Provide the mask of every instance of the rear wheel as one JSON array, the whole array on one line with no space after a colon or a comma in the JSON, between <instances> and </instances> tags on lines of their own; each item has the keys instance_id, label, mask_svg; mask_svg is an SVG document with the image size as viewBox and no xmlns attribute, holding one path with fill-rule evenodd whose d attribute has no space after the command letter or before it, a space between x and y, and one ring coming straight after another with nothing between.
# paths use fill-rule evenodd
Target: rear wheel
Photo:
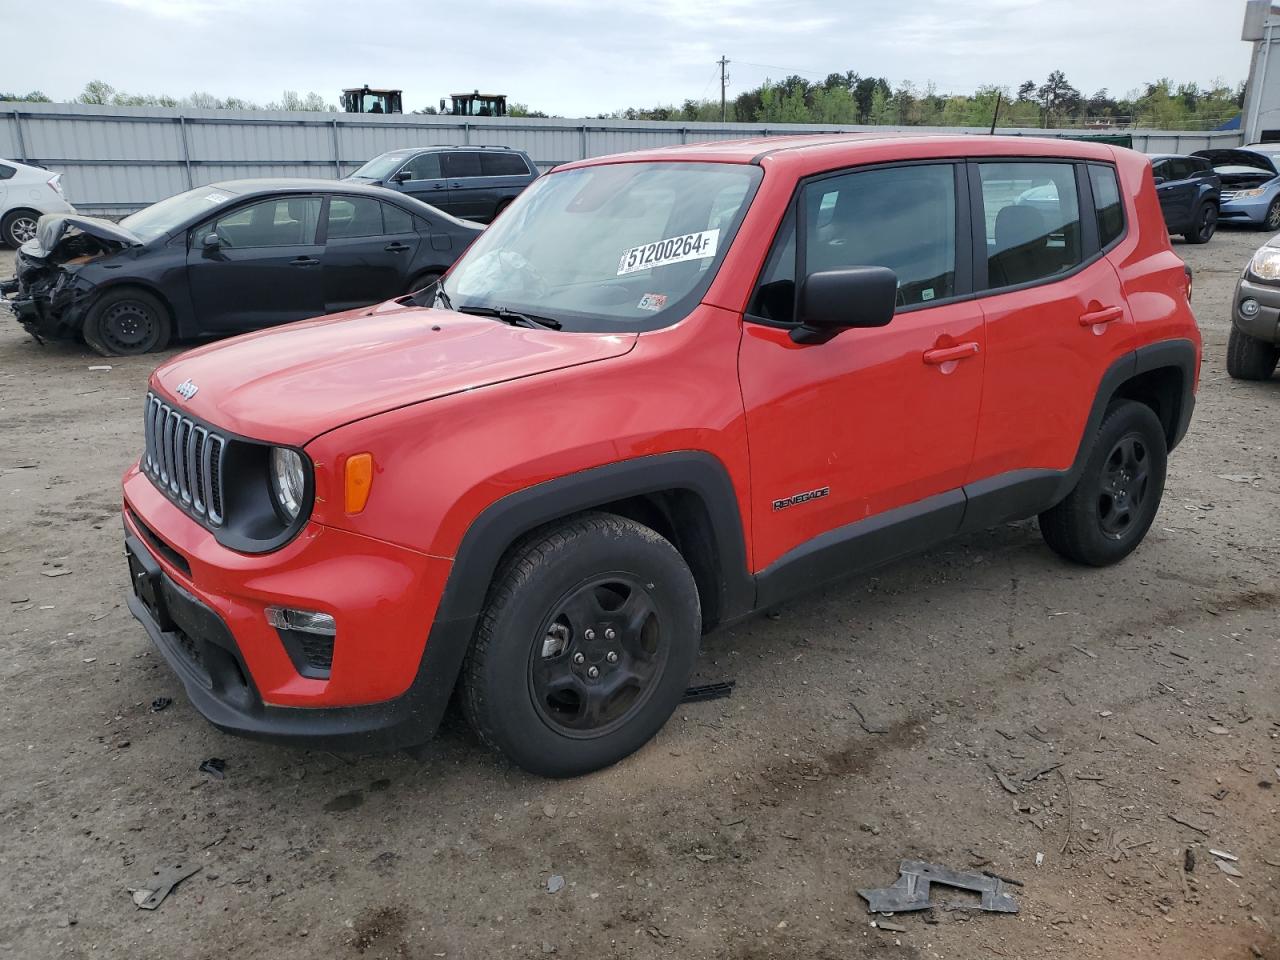
<instances>
[{"instance_id":1,"label":"rear wheel","mask_svg":"<svg viewBox=\"0 0 1280 960\"><path fill-rule=\"evenodd\" d=\"M1107 412L1076 486L1063 501L1040 515L1039 524L1043 537L1054 551L1074 562L1101 567L1117 562L1133 551L1144 538L1158 510L1163 491L1167 461L1167 446L1162 424L1149 406L1132 401L1120 401Z\"/></svg>"},{"instance_id":2,"label":"rear wheel","mask_svg":"<svg viewBox=\"0 0 1280 960\"><path fill-rule=\"evenodd\" d=\"M39 214L29 210L14 210L5 215L0 221L0 239L9 246L16 249L35 237Z\"/></svg>"},{"instance_id":3,"label":"rear wheel","mask_svg":"<svg viewBox=\"0 0 1280 960\"><path fill-rule=\"evenodd\" d=\"M437 281L441 275L435 271L428 271L414 277L407 286L405 294L412 294L429 286Z\"/></svg>"},{"instance_id":4,"label":"rear wheel","mask_svg":"<svg viewBox=\"0 0 1280 960\"><path fill-rule=\"evenodd\" d=\"M1218 206L1212 202L1203 204L1195 216L1192 228L1183 236L1186 242L1194 244L1202 244L1208 242L1215 233L1218 220Z\"/></svg>"},{"instance_id":5,"label":"rear wheel","mask_svg":"<svg viewBox=\"0 0 1280 960\"><path fill-rule=\"evenodd\" d=\"M1244 380L1266 380L1271 377L1280 358L1280 348L1274 345L1245 334L1233 326L1229 335L1226 366L1229 374L1232 378Z\"/></svg>"},{"instance_id":6,"label":"rear wheel","mask_svg":"<svg viewBox=\"0 0 1280 960\"><path fill-rule=\"evenodd\" d=\"M83 334L85 341L90 347L103 356L137 355L162 349L168 344L171 334L171 321L167 308L154 296L140 289L125 288L107 292L91 307L84 321Z\"/></svg>"},{"instance_id":7,"label":"rear wheel","mask_svg":"<svg viewBox=\"0 0 1280 960\"><path fill-rule=\"evenodd\" d=\"M673 545L648 527L614 515L593 513L538 531L519 545L498 571L463 669L461 699L465 715L482 740L531 773L555 777L579 775L611 765L643 746L662 727L683 696L696 656L701 624L698 594L689 568Z\"/></svg>"}]
</instances>

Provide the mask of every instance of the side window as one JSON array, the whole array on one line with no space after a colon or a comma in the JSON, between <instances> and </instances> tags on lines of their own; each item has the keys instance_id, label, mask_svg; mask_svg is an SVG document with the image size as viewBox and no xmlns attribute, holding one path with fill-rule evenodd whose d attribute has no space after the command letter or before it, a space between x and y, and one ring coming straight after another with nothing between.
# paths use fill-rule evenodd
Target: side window
<instances>
[{"instance_id":1,"label":"side window","mask_svg":"<svg viewBox=\"0 0 1280 960\"><path fill-rule=\"evenodd\" d=\"M414 232L412 215L392 204L383 203L382 209L384 229L386 234L402 234Z\"/></svg>"},{"instance_id":2,"label":"side window","mask_svg":"<svg viewBox=\"0 0 1280 960\"><path fill-rule=\"evenodd\" d=\"M1082 262L1081 224L1074 165L1069 163L1016 162L982 162L978 163L985 220L985 237L988 268L988 288L998 288L1040 280L1066 271Z\"/></svg>"},{"instance_id":3,"label":"side window","mask_svg":"<svg viewBox=\"0 0 1280 960\"><path fill-rule=\"evenodd\" d=\"M529 172L524 160L520 155L504 151L489 151L480 154L481 174L485 176L526 176Z\"/></svg>"},{"instance_id":4,"label":"side window","mask_svg":"<svg viewBox=\"0 0 1280 960\"><path fill-rule=\"evenodd\" d=\"M1169 172L1166 176L1171 180L1180 181L1188 179L1191 175L1192 171L1191 164L1186 160L1179 158L1168 160L1168 166Z\"/></svg>"},{"instance_id":5,"label":"side window","mask_svg":"<svg viewBox=\"0 0 1280 960\"><path fill-rule=\"evenodd\" d=\"M812 182L803 188L805 274L860 265L888 266L898 277L898 306L910 306L948 298L955 293L956 249L956 206L954 165L948 163L904 166L858 172Z\"/></svg>"},{"instance_id":6,"label":"side window","mask_svg":"<svg viewBox=\"0 0 1280 960\"><path fill-rule=\"evenodd\" d=\"M465 151L455 151L443 154L443 164L444 176L451 179L476 177L481 175L480 158L477 153Z\"/></svg>"},{"instance_id":7,"label":"side window","mask_svg":"<svg viewBox=\"0 0 1280 960\"><path fill-rule=\"evenodd\" d=\"M425 153L412 157L406 165L412 180L439 179L441 174L439 153Z\"/></svg>"},{"instance_id":8,"label":"side window","mask_svg":"<svg viewBox=\"0 0 1280 960\"><path fill-rule=\"evenodd\" d=\"M335 197L330 198L327 233L328 239L366 237L381 235L383 231L381 204L375 199L364 197Z\"/></svg>"},{"instance_id":9,"label":"side window","mask_svg":"<svg viewBox=\"0 0 1280 960\"><path fill-rule=\"evenodd\" d=\"M290 197L265 200L238 209L218 219L198 227L193 233L194 243L199 244L208 233L216 233L226 247L246 248L302 245L314 243L321 207L321 197Z\"/></svg>"},{"instance_id":10,"label":"side window","mask_svg":"<svg viewBox=\"0 0 1280 960\"><path fill-rule=\"evenodd\" d=\"M1097 218L1100 245L1105 248L1121 236L1124 231L1124 214L1115 170L1108 166L1089 165L1088 170Z\"/></svg>"},{"instance_id":11,"label":"side window","mask_svg":"<svg viewBox=\"0 0 1280 960\"><path fill-rule=\"evenodd\" d=\"M16 172L16 168L0 163L0 180L12 178Z\"/></svg>"}]
</instances>

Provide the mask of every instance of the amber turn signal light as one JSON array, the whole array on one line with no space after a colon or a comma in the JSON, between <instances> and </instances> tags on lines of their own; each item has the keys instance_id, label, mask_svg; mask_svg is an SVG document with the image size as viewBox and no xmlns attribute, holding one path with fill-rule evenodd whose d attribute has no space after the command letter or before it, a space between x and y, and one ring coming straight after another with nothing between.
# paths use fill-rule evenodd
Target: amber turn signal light
<instances>
[{"instance_id":1,"label":"amber turn signal light","mask_svg":"<svg viewBox=\"0 0 1280 960\"><path fill-rule=\"evenodd\" d=\"M373 477L373 461L371 453L360 453L348 457L345 466L345 509L348 514L358 514L365 508L370 494Z\"/></svg>"}]
</instances>

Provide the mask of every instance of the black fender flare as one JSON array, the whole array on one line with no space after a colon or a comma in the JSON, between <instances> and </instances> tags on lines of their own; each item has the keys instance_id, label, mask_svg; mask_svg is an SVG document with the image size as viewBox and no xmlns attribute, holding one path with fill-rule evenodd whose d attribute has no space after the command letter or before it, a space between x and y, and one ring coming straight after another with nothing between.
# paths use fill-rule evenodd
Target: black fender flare
<instances>
[{"instance_id":1,"label":"black fender flare","mask_svg":"<svg viewBox=\"0 0 1280 960\"><path fill-rule=\"evenodd\" d=\"M487 507L470 525L459 546L438 609L436 620L474 619L483 608L487 593L503 554L521 536L546 523L618 500L668 491L685 490L701 498L711 522L719 571L718 588L722 620L736 619L754 607L754 584L748 568L744 530L735 489L723 462L704 451L676 451L619 461L549 480L508 495Z\"/></svg>"}]
</instances>

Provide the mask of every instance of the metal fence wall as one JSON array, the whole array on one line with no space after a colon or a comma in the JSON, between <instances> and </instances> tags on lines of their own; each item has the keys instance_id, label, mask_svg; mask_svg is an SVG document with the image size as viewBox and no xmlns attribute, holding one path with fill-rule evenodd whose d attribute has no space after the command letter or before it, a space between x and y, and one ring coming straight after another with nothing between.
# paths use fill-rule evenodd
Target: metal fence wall
<instances>
[{"instance_id":1,"label":"metal fence wall","mask_svg":"<svg viewBox=\"0 0 1280 960\"><path fill-rule=\"evenodd\" d=\"M573 159L681 143L798 133L889 131L887 127L740 124L515 118L473 119L424 115L371 115L110 107L0 102L0 157L36 163L64 173L63 186L70 200L86 213L125 213L194 186L235 178L292 176L333 178L349 173L370 157L397 147L438 144L504 145L527 151L543 170ZM1211 146L1238 146L1240 132L1125 131L1133 136L1135 150L1182 153ZM909 127L912 133L983 134L979 129ZM1044 135L1042 129L999 129L1002 134Z\"/></svg>"}]
</instances>

